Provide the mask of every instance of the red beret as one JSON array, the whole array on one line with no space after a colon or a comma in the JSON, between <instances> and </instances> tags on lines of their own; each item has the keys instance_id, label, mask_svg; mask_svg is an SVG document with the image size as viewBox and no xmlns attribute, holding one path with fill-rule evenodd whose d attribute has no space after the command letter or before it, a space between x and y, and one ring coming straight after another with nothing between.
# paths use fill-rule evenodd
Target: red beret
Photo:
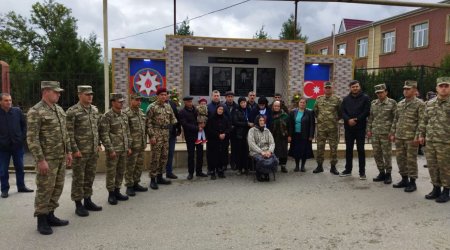
<instances>
[{"instance_id":1,"label":"red beret","mask_svg":"<svg viewBox=\"0 0 450 250\"><path fill-rule=\"evenodd\" d=\"M160 93L166 92L167 94L167 89L163 87L162 88L158 88L156 94L157 95L162 94Z\"/></svg>"}]
</instances>

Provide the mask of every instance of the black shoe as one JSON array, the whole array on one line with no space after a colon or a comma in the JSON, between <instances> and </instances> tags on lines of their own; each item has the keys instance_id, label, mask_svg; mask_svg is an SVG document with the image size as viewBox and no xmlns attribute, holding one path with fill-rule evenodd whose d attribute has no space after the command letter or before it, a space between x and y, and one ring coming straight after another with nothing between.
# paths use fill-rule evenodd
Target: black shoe
<instances>
[{"instance_id":1,"label":"black shoe","mask_svg":"<svg viewBox=\"0 0 450 250\"><path fill-rule=\"evenodd\" d=\"M210 174L210 179L212 180L216 180L216 175L213 173Z\"/></svg>"},{"instance_id":2,"label":"black shoe","mask_svg":"<svg viewBox=\"0 0 450 250\"><path fill-rule=\"evenodd\" d=\"M441 194L441 188L438 186L433 186L433 189L429 194L425 195L425 198L429 200L435 199L439 197Z\"/></svg>"},{"instance_id":3,"label":"black shoe","mask_svg":"<svg viewBox=\"0 0 450 250\"><path fill-rule=\"evenodd\" d=\"M410 178L410 179L409 183L407 187L405 187L404 191L407 192L413 192L417 190L417 186L416 185L415 180L414 178Z\"/></svg>"},{"instance_id":4,"label":"black shoe","mask_svg":"<svg viewBox=\"0 0 450 250\"><path fill-rule=\"evenodd\" d=\"M193 174L191 174L189 173L187 177L187 180L192 180L193 178Z\"/></svg>"},{"instance_id":5,"label":"black shoe","mask_svg":"<svg viewBox=\"0 0 450 250\"><path fill-rule=\"evenodd\" d=\"M54 211L50 212L49 213L47 216L47 220L49 225L52 226L65 226L69 224L69 221L67 220L62 220L58 218L54 215Z\"/></svg>"},{"instance_id":6,"label":"black shoe","mask_svg":"<svg viewBox=\"0 0 450 250\"><path fill-rule=\"evenodd\" d=\"M80 201L75 201L76 208L75 212L78 216L83 217L89 216L89 214L88 210L84 207L80 199Z\"/></svg>"},{"instance_id":7,"label":"black shoe","mask_svg":"<svg viewBox=\"0 0 450 250\"><path fill-rule=\"evenodd\" d=\"M40 234L45 235L49 235L53 233L53 231L49 225L48 223L47 216L48 215L43 214L37 216L37 230L38 230Z\"/></svg>"},{"instance_id":8,"label":"black shoe","mask_svg":"<svg viewBox=\"0 0 450 250\"><path fill-rule=\"evenodd\" d=\"M146 192L149 190L147 189L149 188L145 187L142 186L137 183L133 186L135 192Z\"/></svg>"},{"instance_id":9,"label":"black shoe","mask_svg":"<svg viewBox=\"0 0 450 250\"><path fill-rule=\"evenodd\" d=\"M8 195L8 191L2 191L1 193L1 197L4 198L8 198L9 194Z\"/></svg>"},{"instance_id":10,"label":"black shoe","mask_svg":"<svg viewBox=\"0 0 450 250\"><path fill-rule=\"evenodd\" d=\"M386 180L386 175L384 171L385 170L381 171L380 171L378 176L375 178L373 178L373 182L384 182L385 178Z\"/></svg>"},{"instance_id":11,"label":"black shoe","mask_svg":"<svg viewBox=\"0 0 450 250\"><path fill-rule=\"evenodd\" d=\"M84 199L84 207L89 211L101 211L102 209L102 207L97 205L93 202L92 203L91 197L89 197Z\"/></svg>"},{"instance_id":12,"label":"black shoe","mask_svg":"<svg viewBox=\"0 0 450 250\"><path fill-rule=\"evenodd\" d=\"M392 180L391 173L386 173L385 177L384 184L391 184L392 182Z\"/></svg>"},{"instance_id":13,"label":"black shoe","mask_svg":"<svg viewBox=\"0 0 450 250\"><path fill-rule=\"evenodd\" d=\"M300 171L301 172L306 172L305 167L306 166L301 166Z\"/></svg>"},{"instance_id":14,"label":"black shoe","mask_svg":"<svg viewBox=\"0 0 450 250\"><path fill-rule=\"evenodd\" d=\"M344 177L351 176L351 171L346 169L347 170L345 170L339 174L340 177Z\"/></svg>"},{"instance_id":15,"label":"black shoe","mask_svg":"<svg viewBox=\"0 0 450 250\"><path fill-rule=\"evenodd\" d=\"M324 171L322 164L318 164L318 167L317 165L316 169L313 170L313 174L314 173L317 174L315 173L320 173Z\"/></svg>"},{"instance_id":16,"label":"black shoe","mask_svg":"<svg viewBox=\"0 0 450 250\"><path fill-rule=\"evenodd\" d=\"M428 168L427 164L426 164L422 166L425 168Z\"/></svg>"},{"instance_id":17,"label":"black shoe","mask_svg":"<svg viewBox=\"0 0 450 250\"><path fill-rule=\"evenodd\" d=\"M135 196L136 194L134 188L135 187L127 187L126 190L126 194L129 196Z\"/></svg>"},{"instance_id":18,"label":"black shoe","mask_svg":"<svg viewBox=\"0 0 450 250\"><path fill-rule=\"evenodd\" d=\"M25 186L24 187L18 188L18 192L21 193L25 193L34 192L34 190L30 189Z\"/></svg>"},{"instance_id":19,"label":"black shoe","mask_svg":"<svg viewBox=\"0 0 450 250\"><path fill-rule=\"evenodd\" d=\"M178 179L178 178L175 174L171 173L166 173L166 178L171 179Z\"/></svg>"},{"instance_id":20,"label":"black shoe","mask_svg":"<svg viewBox=\"0 0 450 250\"><path fill-rule=\"evenodd\" d=\"M283 165L281 165L281 172L284 173L288 173L288 172L285 166Z\"/></svg>"},{"instance_id":21,"label":"black shoe","mask_svg":"<svg viewBox=\"0 0 450 250\"><path fill-rule=\"evenodd\" d=\"M396 184L393 185L393 188L406 188L408 185L408 177L406 176L402 176L402 180Z\"/></svg>"},{"instance_id":22,"label":"black shoe","mask_svg":"<svg viewBox=\"0 0 450 250\"><path fill-rule=\"evenodd\" d=\"M219 172L218 175L219 178L226 178L225 174L223 173L225 172Z\"/></svg>"},{"instance_id":23,"label":"black shoe","mask_svg":"<svg viewBox=\"0 0 450 250\"><path fill-rule=\"evenodd\" d=\"M297 166L294 168L294 172L299 172L300 170L299 166Z\"/></svg>"},{"instance_id":24,"label":"black shoe","mask_svg":"<svg viewBox=\"0 0 450 250\"><path fill-rule=\"evenodd\" d=\"M118 201L125 201L129 199L129 197L120 193L120 189L118 188L116 188L114 192L115 196Z\"/></svg>"},{"instance_id":25,"label":"black shoe","mask_svg":"<svg viewBox=\"0 0 450 250\"><path fill-rule=\"evenodd\" d=\"M440 195L436 200L436 202L441 203L445 203L449 201L450 199L449 192L449 188L443 188L443 190Z\"/></svg>"},{"instance_id":26,"label":"black shoe","mask_svg":"<svg viewBox=\"0 0 450 250\"><path fill-rule=\"evenodd\" d=\"M167 180L162 177L162 174L158 174L156 180L157 184L168 185L172 184L171 183L171 181Z\"/></svg>"},{"instance_id":27,"label":"black shoe","mask_svg":"<svg viewBox=\"0 0 450 250\"><path fill-rule=\"evenodd\" d=\"M116 205L118 203L114 192L113 191L109 191L108 199L108 203L112 205Z\"/></svg>"},{"instance_id":28,"label":"black shoe","mask_svg":"<svg viewBox=\"0 0 450 250\"><path fill-rule=\"evenodd\" d=\"M156 178L152 177L154 178L151 178L151 181L149 187L154 190L157 190L159 188L157 182L156 183Z\"/></svg>"},{"instance_id":29,"label":"black shoe","mask_svg":"<svg viewBox=\"0 0 450 250\"><path fill-rule=\"evenodd\" d=\"M197 175L195 176L200 177L208 177L208 175L202 172L199 172L195 174Z\"/></svg>"},{"instance_id":30,"label":"black shoe","mask_svg":"<svg viewBox=\"0 0 450 250\"><path fill-rule=\"evenodd\" d=\"M332 173L334 175L339 175L339 172L336 168L336 166L332 165L330 169L330 173Z\"/></svg>"}]
</instances>

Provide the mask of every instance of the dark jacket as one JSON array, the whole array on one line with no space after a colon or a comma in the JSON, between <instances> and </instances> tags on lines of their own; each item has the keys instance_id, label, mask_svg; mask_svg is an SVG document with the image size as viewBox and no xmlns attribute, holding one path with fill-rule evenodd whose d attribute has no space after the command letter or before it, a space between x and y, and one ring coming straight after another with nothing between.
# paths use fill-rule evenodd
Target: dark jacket
<instances>
[{"instance_id":1,"label":"dark jacket","mask_svg":"<svg viewBox=\"0 0 450 250\"><path fill-rule=\"evenodd\" d=\"M261 114L259 112L259 107L258 105L252 110L251 110L249 118L250 122L255 123L256 123L255 120L257 116L257 115ZM270 107L266 107L266 114L265 112L266 120L266 126L267 128L271 127L272 119L272 114L271 109L268 108Z\"/></svg>"},{"instance_id":2,"label":"dark jacket","mask_svg":"<svg viewBox=\"0 0 450 250\"><path fill-rule=\"evenodd\" d=\"M366 129L367 119L370 113L370 107L371 105L370 98L365 94L361 92L356 96L350 94L344 98L341 106L342 114L344 121L344 125L345 129L357 130L360 129ZM353 118L357 118L357 124L351 128L348 124L348 120Z\"/></svg>"},{"instance_id":3,"label":"dark jacket","mask_svg":"<svg viewBox=\"0 0 450 250\"><path fill-rule=\"evenodd\" d=\"M232 119L232 114L234 110L239 108L239 105L235 102L233 101L229 106L229 104L225 102L223 103L224 107L228 110L228 114L226 115L228 115L230 120Z\"/></svg>"},{"instance_id":4,"label":"dark jacket","mask_svg":"<svg viewBox=\"0 0 450 250\"><path fill-rule=\"evenodd\" d=\"M250 127L248 125L249 120L248 119L250 112L249 108L244 109L238 108L232 112L232 123L233 129L231 137L235 139L246 139L247 137L248 131Z\"/></svg>"},{"instance_id":5,"label":"dark jacket","mask_svg":"<svg viewBox=\"0 0 450 250\"><path fill-rule=\"evenodd\" d=\"M183 128L183 130L186 141L190 140L194 140L197 139L198 131L198 127L197 118L198 114L196 109L194 108L196 107L192 107L192 109L187 109L185 106L179 113L179 122Z\"/></svg>"},{"instance_id":6,"label":"dark jacket","mask_svg":"<svg viewBox=\"0 0 450 250\"><path fill-rule=\"evenodd\" d=\"M170 126L172 126L170 129L170 135L171 137L175 137L181 134L181 125L179 121L179 116L177 106L173 101L169 100L168 99L168 103L171 107L178 122L175 124Z\"/></svg>"},{"instance_id":7,"label":"dark jacket","mask_svg":"<svg viewBox=\"0 0 450 250\"><path fill-rule=\"evenodd\" d=\"M301 130L300 135L302 139L307 139L309 138L314 137L315 129L315 119L313 110L305 109L301 122ZM298 111L297 107L289 113L289 136L293 137L293 136L295 132L295 121Z\"/></svg>"},{"instance_id":8,"label":"dark jacket","mask_svg":"<svg viewBox=\"0 0 450 250\"><path fill-rule=\"evenodd\" d=\"M7 112L0 108L0 150L14 150L23 147L24 143L26 139L27 128L25 118L20 108L13 107Z\"/></svg>"},{"instance_id":9,"label":"dark jacket","mask_svg":"<svg viewBox=\"0 0 450 250\"><path fill-rule=\"evenodd\" d=\"M214 115L210 118L208 120L206 127L206 132L207 138L209 143L213 144L214 143L220 142L219 135L223 133L225 134L225 139L222 141L225 141L230 138L231 126L231 122L228 118L224 112L224 115L218 116L219 115Z\"/></svg>"}]
</instances>

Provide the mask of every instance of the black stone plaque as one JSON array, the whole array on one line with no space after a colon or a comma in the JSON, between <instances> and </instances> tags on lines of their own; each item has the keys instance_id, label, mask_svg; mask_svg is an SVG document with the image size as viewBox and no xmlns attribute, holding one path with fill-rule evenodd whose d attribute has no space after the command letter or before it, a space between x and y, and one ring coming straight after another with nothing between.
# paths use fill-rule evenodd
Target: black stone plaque
<instances>
[{"instance_id":1,"label":"black stone plaque","mask_svg":"<svg viewBox=\"0 0 450 250\"><path fill-rule=\"evenodd\" d=\"M190 95L195 96L208 96L210 92L209 89L209 76L210 70L209 66L190 66L190 87L189 85L190 92L189 90Z\"/></svg>"}]
</instances>

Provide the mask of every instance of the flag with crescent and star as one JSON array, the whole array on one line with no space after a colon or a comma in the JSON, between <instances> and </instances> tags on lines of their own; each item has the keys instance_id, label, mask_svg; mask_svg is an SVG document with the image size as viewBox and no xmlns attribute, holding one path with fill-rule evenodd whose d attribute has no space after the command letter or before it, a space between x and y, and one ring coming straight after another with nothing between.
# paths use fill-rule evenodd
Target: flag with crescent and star
<instances>
[{"instance_id":1,"label":"flag with crescent and star","mask_svg":"<svg viewBox=\"0 0 450 250\"><path fill-rule=\"evenodd\" d=\"M312 109L315 103L315 99L320 96L324 94L324 82L329 80L330 74L330 65L305 64L305 74L303 88L303 96L308 99L307 108Z\"/></svg>"}]
</instances>

